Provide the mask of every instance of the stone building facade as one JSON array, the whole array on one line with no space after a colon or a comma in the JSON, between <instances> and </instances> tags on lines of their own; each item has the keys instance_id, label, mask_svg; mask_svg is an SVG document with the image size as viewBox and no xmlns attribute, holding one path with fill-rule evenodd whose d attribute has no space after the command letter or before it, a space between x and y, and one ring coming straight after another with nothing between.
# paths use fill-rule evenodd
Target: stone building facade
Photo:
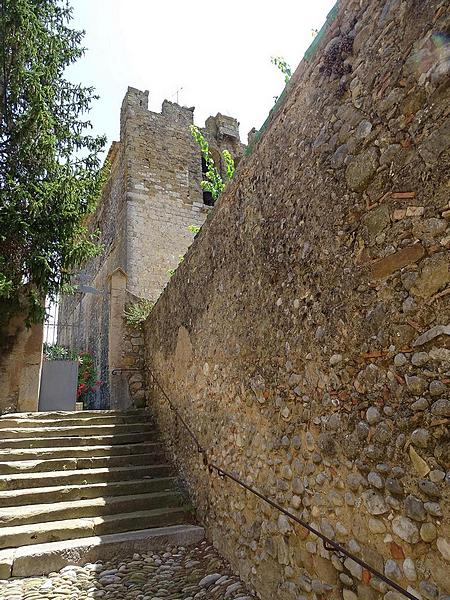
<instances>
[{"instance_id":1,"label":"stone building facade","mask_svg":"<svg viewBox=\"0 0 450 600\"><path fill-rule=\"evenodd\" d=\"M189 251L145 323L146 367L151 370L206 450L210 460L262 492L422 600L450 599L450 277L449 176L450 154L448 2L441 0L341 0L312 48L295 72L283 99ZM349 558L329 549L320 539L238 485L207 470L193 442L149 375L150 405L190 491L199 516L215 544L263 600L402 600L404 596Z\"/></svg>"},{"instance_id":2,"label":"stone building facade","mask_svg":"<svg viewBox=\"0 0 450 600\"><path fill-rule=\"evenodd\" d=\"M138 403L143 401L142 375L139 371L142 365L142 337L139 330L129 328L122 317L125 306L142 298L155 302L169 279L171 269L175 269L194 237L188 226L202 226L211 208L211 200L201 187L203 164L199 149L190 133L194 110L165 100L160 114L148 110L148 93L129 87L122 104L120 120L120 141L112 144L107 158L112 168L97 209L90 222L91 229L99 231L103 251L76 276L74 283L81 284L77 292L62 299L59 308L59 330L58 343L80 350L87 350L93 353L98 362L100 378L104 383L99 391L98 406L125 407L133 399ZM220 114L207 120L203 132L209 143L215 161L223 173L222 152L226 149L239 161L244 148L240 141L237 120Z\"/></svg>"}]
</instances>

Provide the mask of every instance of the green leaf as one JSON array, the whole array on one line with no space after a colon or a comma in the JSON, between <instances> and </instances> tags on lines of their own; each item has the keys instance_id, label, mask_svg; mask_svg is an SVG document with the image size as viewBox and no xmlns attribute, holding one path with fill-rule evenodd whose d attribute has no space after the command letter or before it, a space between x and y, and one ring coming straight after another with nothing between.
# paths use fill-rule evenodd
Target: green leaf
<instances>
[{"instance_id":1,"label":"green leaf","mask_svg":"<svg viewBox=\"0 0 450 600\"><path fill-rule=\"evenodd\" d=\"M93 88L69 82L64 76L65 69L83 56L82 32L70 28L72 9L65 0L2 0L2 15L0 29L3 60L0 79L0 287L1 313L9 315L26 309L29 322L42 319L44 299L56 297L70 281L72 272L102 250L98 237L87 224L88 215L93 212L110 166L101 167L99 155L105 144L105 137L90 135L91 124L85 117L96 97Z\"/></svg>"}]
</instances>

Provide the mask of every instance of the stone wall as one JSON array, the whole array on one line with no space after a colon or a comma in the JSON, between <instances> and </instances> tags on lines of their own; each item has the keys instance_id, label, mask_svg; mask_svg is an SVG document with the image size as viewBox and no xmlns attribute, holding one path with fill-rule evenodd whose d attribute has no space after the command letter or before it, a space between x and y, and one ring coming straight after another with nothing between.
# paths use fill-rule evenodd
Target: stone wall
<instances>
[{"instance_id":1,"label":"stone wall","mask_svg":"<svg viewBox=\"0 0 450 600\"><path fill-rule=\"evenodd\" d=\"M113 142L107 158L111 165L111 171L95 213L90 220L91 229L99 231L103 252L74 277L74 283L86 286L77 293L63 298L60 305L58 342L77 350L92 352L96 359L100 377L105 383L94 408L124 408L132 401L142 401L143 390L138 388L138 373L125 371L143 362L138 355L136 339L127 329L123 320L123 311L130 298L156 300L193 239L189 226L202 226L210 209L203 201L204 195L201 189L202 165L200 150L192 138L189 127L193 122L193 110L165 100L160 114L148 110L148 93L129 87L123 101L120 119L120 142ZM221 152L226 149L239 160L245 147L240 143L237 120L220 114L208 119L204 131L216 159L221 160ZM130 393L129 378L136 380L131 382L136 392Z\"/></svg>"},{"instance_id":2,"label":"stone wall","mask_svg":"<svg viewBox=\"0 0 450 600\"><path fill-rule=\"evenodd\" d=\"M121 124L121 137L124 141L127 158L126 190L127 206L127 269L129 290L136 296L156 301L168 280L170 271L176 267L192 241L194 235L188 230L189 225L201 226L204 222L210 207L204 204L200 184L202 177L202 163L199 149L192 137L189 127L193 122L193 110L165 100L160 114L148 110L148 93L130 87L122 105ZM234 156L240 157L243 151L235 120L231 118L231 128L221 127L224 116L208 118L206 131L212 150L220 158L222 149L229 149Z\"/></svg>"},{"instance_id":3,"label":"stone wall","mask_svg":"<svg viewBox=\"0 0 450 600\"><path fill-rule=\"evenodd\" d=\"M216 207L145 323L146 362L209 452L210 458L298 515L422 599L442 599L450 596L449 464L450 370L449 253L449 49L447 4L439 0L343 1L339 3L333 20L295 74L278 110ZM325 549L323 543L235 484L207 472L193 444L149 377L150 404L189 488L199 516L217 547L264 600L313 598L394 600L403 598L353 562Z\"/></svg>"},{"instance_id":4,"label":"stone wall","mask_svg":"<svg viewBox=\"0 0 450 600\"><path fill-rule=\"evenodd\" d=\"M1 347L0 360L0 414L8 412L33 412L38 410L40 381L42 362L43 324L35 324L27 329L24 315L20 314L12 317L6 326L0 330Z\"/></svg>"},{"instance_id":5,"label":"stone wall","mask_svg":"<svg viewBox=\"0 0 450 600\"><path fill-rule=\"evenodd\" d=\"M91 228L100 232L99 241L102 245L103 250L101 254L89 262L86 266L74 279L74 284L86 285L88 291L82 291L62 297L59 307L58 318L58 343L79 351L90 351L96 359L99 378L105 382L93 408L107 408L110 404L110 374L108 353L110 330L117 331L117 322L111 323L111 276L126 264L126 206L124 189L125 183L125 167L124 148L122 143L113 142L107 158L111 166L110 175L104 189L96 212L91 218Z\"/></svg>"}]
</instances>

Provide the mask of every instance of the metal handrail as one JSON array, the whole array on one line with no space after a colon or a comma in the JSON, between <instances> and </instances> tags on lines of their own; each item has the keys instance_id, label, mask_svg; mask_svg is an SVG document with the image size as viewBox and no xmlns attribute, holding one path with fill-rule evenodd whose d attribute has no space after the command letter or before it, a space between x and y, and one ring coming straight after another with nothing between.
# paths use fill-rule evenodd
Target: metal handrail
<instances>
[{"instance_id":1,"label":"metal handrail","mask_svg":"<svg viewBox=\"0 0 450 600\"><path fill-rule=\"evenodd\" d=\"M329 551L334 551L349 558L355 562L401 594L411 600L417 600L417 597L413 595L394 581L358 557L350 552L343 546L325 535L305 521L284 508L257 490L247 484L229 472L209 460L206 449L203 447L195 434L188 425L152 371L147 366L147 369L156 385L168 403L171 410L176 414L196 445L198 452L202 454L204 464L208 469L211 474L214 470L223 479L228 478L255 495L268 504L324 541L324 548Z\"/></svg>"}]
</instances>

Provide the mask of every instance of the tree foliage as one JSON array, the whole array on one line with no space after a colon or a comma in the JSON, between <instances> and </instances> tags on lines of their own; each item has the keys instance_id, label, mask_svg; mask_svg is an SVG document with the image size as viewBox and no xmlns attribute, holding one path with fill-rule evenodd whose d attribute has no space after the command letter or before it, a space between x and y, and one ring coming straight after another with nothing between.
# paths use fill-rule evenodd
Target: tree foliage
<instances>
[{"instance_id":1,"label":"tree foliage","mask_svg":"<svg viewBox=\"0 0 450 600\"><path fill-rule=\"evenodd\" d=\"M204 191L210 192L214 201L216 201L226 184L223 180L218 169L215 164L209 149L209 144L199 129L196 125L191 125L190 128L192 136L199 146L202 156L206 164L206 170L205 174L206 179L201 182L201 186ZM228 179L231 179L234 175L235 169L234 160L229 151L224 150L222 154L223 155Z\"/></svg>"},{"instance_id":2,"label":"tree foliage","mask_svg":"<svg viewBox=\"0 0 450 600\"><path fill-rule=\"evenodd\" d=\"M88 134L92 124L85 118L92 100L96 98L93 88L71 83L64 76L65 69L81 57L85 50L81 45L84 33L69 28L72 10L65 0L0 0L1 31L0 62L0 309L4 315L26 310L30 321L39 320L43 315L43 302L46 297L52 300L70 279L71 272L99 250L95 235L86 227L86 217L94 208L105 177L105 169L100 166L99 154L105 143L105 138Z\"/></svg>"}]
</instances>

